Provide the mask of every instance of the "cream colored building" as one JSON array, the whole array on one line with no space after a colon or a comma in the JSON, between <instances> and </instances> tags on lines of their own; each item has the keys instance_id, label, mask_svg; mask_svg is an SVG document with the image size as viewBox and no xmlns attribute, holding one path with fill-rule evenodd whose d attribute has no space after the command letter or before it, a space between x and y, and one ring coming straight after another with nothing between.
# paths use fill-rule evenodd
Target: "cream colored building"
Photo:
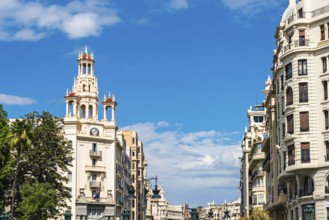
<instances>
[{"instance_id":1,"label":"cream colored building","mask_svg":"<svg viewBox=\"0 0 329 220\"><path fill-rule=\"evenodd\" d=\"M94 68L95 63L93 54L88 53L87 48L84 53L80 53L78 57L78 75L74 79L72 91L68 91L65 97L66 103L66 114L64 120L64 134L66 138L72 142L74 160L68 174L70 180L67 187L71 187L72 199L67 203L73 213L72 219L112 219L121 215L123 209L130 209L130 203L126 198L127 192L127 188L130 184L130 159L127 155L123 133L118 131L115 115L115 109L117 104L114 96L103 97L102 104L104 115L102 120L98 119L98 107L99 102L98 93L98 83L95 75Z\"/></svg>"},{"instance_id":2,"label":"cream colored building","mask_svg":"<svg viewBox=\"0 0 329 220\"><path fill-rule=\"evenodd\" d=\"M276 32L277 47L275 50L273 68L273 86L276 92L277 145L276 149L279 157L277 164L271 164L278 167L278 184L280 188L276 194L287 191L286 214L286 219L306 219L304 211L307 207L313 211L314 219L325 219L329 217L329 194L328 187L329 163L328 159L329 147L328 114L329 110L328 89L329 74L327 66L329 51L329 0L290 0Z\"/></svg>"},{"instance_id":3,"label":"cream colored building","mask_svg":"<svg viewBox=\"0 0 329 220\"><path fill-rule=\"evenodd\" d=\"M166 200L165 196L165 192L162 185L158 185L158 189L160 189L160 193L158 194L162 197L159 199L152 199L151 197L152 193L150 192L149 196L147 197L149 201L150 207L149 205L150 210L146 210L149 212L148 219L157 220L182 220L183 216L183 206L181 205L175 205L171 204Z\"/></svg>"},{"instance_id":4,"label":"cream colored building","mask_svg":"<svg viewBox=\"0 0 329 220\"><path fill-rule=\"evenodd\" d=\"M123 131L127 152L127 153L131 159L131 183L135 190L135 199L131 201L131 220L146 220L146 203L147 205L146 196L146 189L147 185L146 178L147 162L145 158L143 147L143 143L138 139L138 134L134 131Z\"/></svg>"},{"instance_id":5,"label":"cream colored building","mask_svg":"<svg viewBox=\"0 0 329 220\"><path fill-rule=\"evenodd\" d=\"M200 215L200 220L222 220L225 215L225 219L230 220L239 220L240 218L240 213L241 199L238 199L232 202L225 202L221 204L209 203L207 207L203 207L200 211L199 217ZM213 216L208 215L211 209L212 215Z\"/></svg>"},{"instance_id":6,"label":"cream colored building","mask_svg":"<svg viewBox=\"0 0 329 220\"><path fill-rule=\"evenodd\" d=\"M247 113L249 121L249 127L245 131L243 138L241 147L242 148L240 186L241 194L241 216L249 216L253 208L259 207L263 207L265 203L266 199L266 193L265 188L266 180L265 175L262 164L265 158L265 154L262 151L262 142L266 136L265 127L265 111L263 105L256 105L252 108L251 106Z\"/></svg>"}]
</instances>

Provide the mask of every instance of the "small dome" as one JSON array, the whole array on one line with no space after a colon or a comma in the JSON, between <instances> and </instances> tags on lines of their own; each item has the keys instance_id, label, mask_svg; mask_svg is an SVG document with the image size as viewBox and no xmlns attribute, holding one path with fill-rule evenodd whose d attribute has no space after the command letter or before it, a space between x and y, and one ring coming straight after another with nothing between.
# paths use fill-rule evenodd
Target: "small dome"
<instances>
[{"instance_id":1,"label":"small dome","mask_svg":"<svg viewBox=\"0 0 329 220\"><path fill-rule=\"evenodd\" d=\"M281 19L281 22L285 22L292 14L294 10L294 7L293 6L289 6L284 12Z\"/></svg>"}]
</instances>

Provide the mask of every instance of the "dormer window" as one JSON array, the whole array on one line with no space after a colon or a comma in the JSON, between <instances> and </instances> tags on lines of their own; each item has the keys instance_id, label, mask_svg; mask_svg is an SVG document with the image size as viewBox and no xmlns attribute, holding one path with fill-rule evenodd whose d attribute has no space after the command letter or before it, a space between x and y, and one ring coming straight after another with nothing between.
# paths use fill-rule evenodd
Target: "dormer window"
<instances>
[{"instance_id":1,"label":"dormer window","mask_svg":"<svg viewBox=\"0 0 329 220\"><path fill-rule=\"evenodd\" d=\"M254 116L254 122L257 123L262 123L264 119L264 117L262 116Z\"/></svg>"}]
</instances>

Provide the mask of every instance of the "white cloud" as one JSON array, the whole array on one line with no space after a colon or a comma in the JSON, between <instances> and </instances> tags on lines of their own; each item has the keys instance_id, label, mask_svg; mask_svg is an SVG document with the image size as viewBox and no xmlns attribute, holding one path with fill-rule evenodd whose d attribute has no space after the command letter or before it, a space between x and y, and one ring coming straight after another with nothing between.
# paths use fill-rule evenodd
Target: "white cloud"
<instances>
[{"instance_id":1,"label":"white cloud","mask_svg":"<svg viewBox=\"0 0 329 220\"><path fill-rule=\"evenodd\" d=\"M266 10L270 9L279 5L279 0L221 0L225 6L226 6L230 9L235 10L239 10L243 12L244 14L248 15L252 15L257 14L262 11L266 11Z\"/></svg>"},{"instance_id":2,"label":"white cloud","mask_svg":"<svg viewBox=\"0 0 329 220\"><path fill-rule=\"evenodd\" d=\"M21 97L12 95L2 94L0 92L0 104L13 105L30 105L36 103L36 100L32 99L33 98Z\"/></svg>"},{"instance_id":3,"label":"white cloud","mask_svg":"<svg viewBox=\"0 0 329 220\"><path fill-rule=\"evenodd\" d=\"M121 21L121 18L117 16L116 11L112 9L107 1L103 0L74 0L65 5L45 5L37 1L9 0L0 0L0 40L5 40L9 41L14 40L20 40L25 41L38 40L47 36L47 34L58 31L63 32L70 38L80 38L92 36L98 36L105 27L113 25Z\"/></svg>"},{"instance_id":4,"label":"white cloud","mask_svg":"<svg viewBox=\"0 0 329 220\"><path fill-rule=\"evenodd\" d=\"M159 175L159 183L164 185L167 195L179 202L180 197L186 199L189 195L206 188L210 191L215 188L223 190L227 187L238 194L239 171L240 163L238 157L241 156L240 140L237 132L229 132L225 133L212 130L208 131L186 132L182 132L182 126L173 125L164 121L156 123L148 122L133 125L121 128L124 130L134 130L138 132L140 139L143 143L145 155L148 161L149 175ZM209 202L215 198L207 198ZM209 197L216 196L209 193Z\"/></svg>"},{"instance_id":5,"label":"white cloud","mask_svg":"<svg viewBox=\"0 0 329 220\"><path fill-rule=\"evenodd\" d=\"M170 0L169 5L170 9L179 10L183 9L187 9L188 7L188 1L186 0Z\"/></svg>"}]
</instances>

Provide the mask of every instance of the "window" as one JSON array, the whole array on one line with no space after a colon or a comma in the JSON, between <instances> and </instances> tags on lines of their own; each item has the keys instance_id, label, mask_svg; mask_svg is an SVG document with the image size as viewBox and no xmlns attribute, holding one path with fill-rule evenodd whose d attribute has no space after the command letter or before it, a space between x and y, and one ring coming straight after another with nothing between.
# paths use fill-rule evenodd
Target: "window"
<instances>
[{"instance_id":1,"label":"window","mask_svg":"<svg viewBox=\"0 0 329 220\"><path fill-rule=\"evenodd\" d=\"M304 163L309 163L310 161L310 143L308 142L306 143L301 143L301 162Z\"/></svg>"},{"instance_id":2,"label":"window","mask_svg":"<svg viewBox=\"0 0 329 220\"><path fill-rule=\"evenodd\" d=\"M73 181L72 180L72 172L70 171L68 171L68 176L67 177L69 182Z\"/></svg>"},{"instance_id":3,"label":"window","mask_svg":"<svg viewBox=\"0 0 329 220\"><path fill-rule=\"evenodd\" d=\"M305 30L299 30L299 46L305 46L306 45L305 42Z\"/></svg>"},{"instance_id":4,"label":"window","mask_svg":"<svg viewBox=\"0 0 329 220\"><path fill-rule=\"evenodd\" d=\"M254 122L259 123L263 122L263 116L254 116Z\"/></svg>"},{"instance_id":5,"label":"window","mask_svg":"<svg viewBox=\"0 0 329 220\"><path fill-rule=\"evenodd\" d=\"M322 57L321 59L322 61L323 73L327 72L327 58L326 57Z\"/></svg>"},{"instance_id":6,"label":"window","mask_svg":"<svg viewBox=\"0 0 329 220\"><path fill-rule=\"evenodd\" d=\"M96 159L92 159L92 165L95 166L96 166L97 159L96 161Z\"/></svg>"},{"instance_id":7,"label":"window","mask_svg":"<svg viewBox=\"0 0 329 220\"><path fill-rule=\"evenodd\" d=\"M285 68L286 80L290 79L291 77L292 79L292 63L290 63L286 65ZM283 76L282 78L282 83L283 81Z\"/></svg>"},{"instance_id":8,"label":"window","mask_svg":"<svg viewBox=\"0 0 329 220\"><path fill-rule=\"evenodd\" d=\"M258 203L259 205L263 205L265 203L264 200L264 194L259 194L258 197Z\"/></svg>"},{"instance_id":9,"label":"window","mask_svg":"<svg viewBox=\"0 0 329 220\"><path fill-rule=\"evenodd\" d=\"M326 110L324 111L325 123L325 129L328 130L329 126L328 114L328 110Z\"/></svg>"},{"instance_id":10,"label":"window","mask_svg":"<svg viewBox=\"0 0 329 220\"><path fill-rule=\"evenodd\" d=\"M303 210L308 209L309 209L309 208L313 210L313 215L312 219L314 220L318 219L316 217L315 205L313 204L304 204L306 205L302 205L301 209ZM310 218L306 218L305 211L302 211L302 220L307 220Z\"/></svg>"},{"instance_id":11,"label":"window","mask_svg":"<svg viewBox=\"0 0 329 220\"><path fill-rule=\"evenodd\" d=\"M284 124L283 122L282 127L283 138L285 138L285 122Z\"/></svg>"},{"instance_id":12,"label":"window","mask_svg":"<svg viewBox=\"0 0 329 220\"><path fill-rule=\"evenodd\" d=\"M307 75L307 60L305 59L301 59L303 60L298 60L298 75Z\"/></svg>"},{"instance_id":13,"label":"window","mask_svg":"<svg viewBox=\"0 0 329 220\"><path fill-rule=\"evenodd\" d=\"M293 91L291 87L288 87L286 93L286 104L287 106L293 104Z\"/></svg>"},{"instance_id":14,"label":"window","mask_svg":"<svg viewBox=\"0 0 329 220\"><path fill-rule=\"evenodd\" d=\"M281 114L284 115L284 98L282 95L281 100L281 104L282 102L281 107Z\"/></svg>"},{"instance_id":15,"label":"window","mask_svg":"<svg viewBox=\"0 0 329 220\"><path fill-rule=\"evenodd\" d=\"M299 102L308 102L308 84L306 83L299 83Z\"/></svg>"},{"instance_id":16,"label":"window","mask_svg":"<svg viewBox=\"0 0 329 220\"><path fill-rule=\"evenodd\" d=\"M294 127L293 118L293 114L288 116L287 117L287 133L290 134L294 134Z\"/></svg>"},{"instance_id":17,"label":"window","mask_svg":"<svg viewBox=\"0 0 329 220\"><path fill-rule=\"evenodd\" d=\"M294 145L290 145L289 147L288 145L288 165L292 165L295 164L295 152Z\"/></svg>"},{"instance_id":18,"label":"window","mask_svg":"<svg viewBox=\"0 0 329 220\"><path fill-rule=\"evenodd\" d=\"M296 218L294 219L299 220L298 207L295 208L295 212Z\"/></svg>"},{"instance_id":19,"label":"window","mask_svg":"<svg viewBox=\"0 0 329 220\"><path fill-rule=\"evenodd\" d=\"M324 142L326 143L326 161L329 161L329 141Z\"/></svg>"},{"instance_id":20,"label":"window","mask_svg":"<svg viewBox=\"0 0 329 220\"><path fill-rule=\"evenodd\" d=\"M320 25L320 40L324 40L325 38L325 30L324 25Z\"/></svg>"},{"instance_id":21,"label":"window","mask_svg":"<svg viewBox=\"0 0 329 220\"><path fill-rule=\"evenodd\" d=\"M95 152L97 151L97 145L98 144L94 143L92 145L92 151Z\"/></svg>"},{"instance_id":22,"label":"window","mask_svg":"<svg viewBox=\"0 0 329 220\"><path fill-rule=\"evenodd\" d=\"M300 112L300 131L303 132L309 131L309 112Z\"/></svg>"},{"instance_id":23,"label":"window","mask_svg":"<svg viewBox=\"0 0 329 220\"><path fill-rule=\"evenodd\" d=\"M304 182L304 195L312 195L312 194L314 190L314 186L312 178L308 176L306 176Z\"/></svg>"},{"instance_id":24,"label":"window","mask_svg":"<svg viewBox=\"0 0 329 220\"><path fill-rule=\"evenodd\" d=\"M253 205L257 205L257 195L253 195Z\"/></svg>"},{"instance_id":25,"label":"window","mask_svg":"<svg viewBox=\"0 0 329 220\"><path fill-rule=\"evenodd\" d=\"M304 18L303 8L302 8L298 10L298 18Z\"/></svg>"},{"instance_id":26,"label":"window","mask_svg":"<svg viewBox=\"0 0 329 220\"><path fill-rule=\"evenodd\" d=\"M284 90L284 82L283 75L280 76L281 80L281 90Z\"/></svg>"},{"instance_id":27,"label":"window","mask_svg":"<svg viewBox=\"0 0 329 220\"><path fill-rule=\"evenodd\" d=\"M286 151L284 151L283 154L283 169L285 172L286 168Z\"/></svg>"},{"instance_id":28,"label":"window","mask_svg":"<svg viewBox=\"0 0 329 220\"><path fill-rule=\"evenodd\" d=\"M324 96L324 100L327 100L328 98L328 85L327 81L324 81L322 82L323 86Z\"/></svg>"}]
</instances>

